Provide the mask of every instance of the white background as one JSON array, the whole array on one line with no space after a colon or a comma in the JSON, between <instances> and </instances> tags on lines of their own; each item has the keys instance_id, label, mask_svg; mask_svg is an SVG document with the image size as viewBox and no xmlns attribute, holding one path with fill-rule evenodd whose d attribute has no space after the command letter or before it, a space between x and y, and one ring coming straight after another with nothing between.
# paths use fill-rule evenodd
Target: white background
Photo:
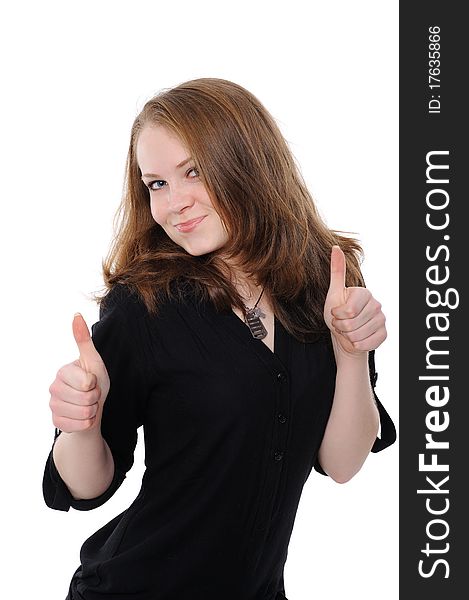
<instances>
[{"instance_id":1,"label":"white background","mask_svg":"<svg viewBox=\"0 0 469 600\"><path fill-rule=\"evenodd\" d=\"M2 208L1 212L2 302L2 437L3 474L1 501L3 560L2 593L5 598L42 598L64 600L71 576L79 564L79 549L86 538L129 505L138 492L143 471L143 450L140 437L133 468L117 494L102 507L90 512L49 510L42 499L43 468L53 440L48 388L59 366L77 357L70 326L74 312L81 311L90 325L97 319L97 308L87 297L101 288L100 264L110 241L113 215L120 198L129 133L133 119L148 98L161 89L202 75L231 79L252 91L276 118L299 163L328 227L355 232L365 248L364 277L387 316L388 338L375 356L379 378L376 393L398 423L398 2L383 1L266 1L210 2L89 1L73 2L13 2L0 16L0 48L3 61L1 122ZM398 445L370 456L360 474L343 486L313 472L304 487L284 573L288 600L337 600L343 598L395 600L398 596Z\"/></svg>"}]
</instances>

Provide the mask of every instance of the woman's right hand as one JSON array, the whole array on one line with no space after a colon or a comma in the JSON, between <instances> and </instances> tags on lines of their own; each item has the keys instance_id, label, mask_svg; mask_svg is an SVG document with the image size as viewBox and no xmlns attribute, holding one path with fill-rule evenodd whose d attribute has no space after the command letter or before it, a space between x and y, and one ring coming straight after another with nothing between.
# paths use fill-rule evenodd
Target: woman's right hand
<instances>
[{"instance_id":1,"label":"woman's right hand","mask_svg":"<svg viewBox=\"0 0 469 600\"><path fill-rule=\"evenodd\" d=\"M94 346L87 326L81 314L77 313L73 321L73 334L79 350L79 359L60 368L54 380L49 389L51 396L49 404L52 414L52 420L55 427L67 433L96 430L100 431L103 406L110 388L110 380L104 362Z\"/></svg>"}]
</instances>

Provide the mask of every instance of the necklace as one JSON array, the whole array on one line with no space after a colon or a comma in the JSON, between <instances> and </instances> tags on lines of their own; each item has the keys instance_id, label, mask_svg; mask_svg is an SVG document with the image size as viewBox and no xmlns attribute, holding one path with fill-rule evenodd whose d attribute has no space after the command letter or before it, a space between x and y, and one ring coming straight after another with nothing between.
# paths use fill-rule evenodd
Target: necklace
<instances>
[{"instance_id":1,"label":"necklace","mask_svg":"<svg viewBox=\"0 0 469 600\"><path fill-rule=\"evenodd\" d=\"M262 339L266 337L267 331L260 318L265 318L265 313L257 306L264 292L264 288L263 288L260 295L253 308L250 308L244 305L246 312L245 318L245 322L248 326L254 338L258 339Z\"/></svg>"}]
</instances>

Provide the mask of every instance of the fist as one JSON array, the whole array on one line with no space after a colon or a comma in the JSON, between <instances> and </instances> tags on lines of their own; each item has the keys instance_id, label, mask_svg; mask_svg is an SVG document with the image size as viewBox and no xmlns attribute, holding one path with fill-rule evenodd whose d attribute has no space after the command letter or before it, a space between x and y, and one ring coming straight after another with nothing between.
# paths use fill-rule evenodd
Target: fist
<instances>
[{"instance_id":1,"label":"fist","mask_svg":"<svg viewBox=\"0 0 469 600\"><path fill-rule=\"evenodd\" d=\"M386 339L387 335L385 324L386 319L381 309L381 305L366 287L345 287L346 265L345 255L339 246L333 246L331 253L330 274L330 284L324 305L324 319L331 332L332 340L335 348L344 354L355 355L375 349Z\"/></svg>"},{"instance_id":2,"label":"fist","mask_svg":"<svg viewBox=\"0 0 469 600\"><path fill-rule=\"evenodd\" d=\"M72 327L74 336L79 352L79 359L60 368L55 379L49 388L50 396L49 406L52 412L52 420L55 427L67 433L78 432L100 428L103 406L110 387L109 377L104 363L94 345L87 326L82 316L77 313L74 318Z\"/></svg>"}]
</instances>

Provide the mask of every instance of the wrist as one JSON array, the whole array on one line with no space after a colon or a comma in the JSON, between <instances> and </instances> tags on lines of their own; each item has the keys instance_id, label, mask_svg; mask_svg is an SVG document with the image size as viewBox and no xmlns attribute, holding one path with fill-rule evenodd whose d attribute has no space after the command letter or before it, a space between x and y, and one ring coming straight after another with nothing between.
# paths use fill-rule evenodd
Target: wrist
<instances>
[{"instance_id":1,"label":"wrist","mask_svg":"<svg viewBox=\"0 0 469 600\"><path fill-rule=\"evenodd\" d=\"M335 339L332 334L332 344L336 362L337 366L342 365L359 365L364 364L368 365L368 358L369 352L365 351L349 352L343 349L341 345Z\"/></svg>"}]
</instances>

